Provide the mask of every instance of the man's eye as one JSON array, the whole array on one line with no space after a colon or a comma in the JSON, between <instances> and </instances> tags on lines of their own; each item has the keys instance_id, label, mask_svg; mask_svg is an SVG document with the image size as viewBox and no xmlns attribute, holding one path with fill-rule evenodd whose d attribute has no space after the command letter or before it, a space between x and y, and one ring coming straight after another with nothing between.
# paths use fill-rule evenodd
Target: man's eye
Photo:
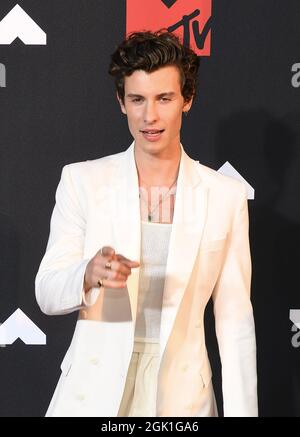
<instances>
[{"instance_id":1,"label":"man's eye","mask_svg":"<svg viewBox=\"0 0 300 437\"><path fill-rule=\"evenodd\" d=\"M171 99L164 97L162 97L161 100L164 101L170 101Z\"/></svg>"},{"instance_id":2,"label":"man's eye","mask_svg":"<svg viewBox=\"0 0 300 437\"><path fill-rule=\"evenodd\" d=\"M134 102L140 102L143 100L140 98L135 98L131 101Z\"/></svg>"}]
</instances>

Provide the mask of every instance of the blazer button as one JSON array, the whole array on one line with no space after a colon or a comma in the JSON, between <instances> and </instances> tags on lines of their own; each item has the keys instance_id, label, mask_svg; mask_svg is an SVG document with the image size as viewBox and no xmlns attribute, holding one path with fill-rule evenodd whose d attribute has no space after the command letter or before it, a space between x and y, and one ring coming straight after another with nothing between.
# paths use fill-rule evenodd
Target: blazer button
<instances>
[{"instance_id":1,"label":"blazer button","mask_svg":"<svg viewBox=\"0 0 300 437\"><path fill-rule=\"evenodd\" d=\"M94 365L98 365L99 363L99 359L96 357L94 357L90 359L90 363Z\"/></svg>"},{"instance_id":2,"label":"blazer button","mask_svg":"<svg viewBox=\"0 0 300 437\"><path fill-rule=\"evenodd\" d=\"M81 401L81 402L85 400L85 395L82 393L80 393L76 395L76 399L79 401Z\"/></svg>"}]
</instances>

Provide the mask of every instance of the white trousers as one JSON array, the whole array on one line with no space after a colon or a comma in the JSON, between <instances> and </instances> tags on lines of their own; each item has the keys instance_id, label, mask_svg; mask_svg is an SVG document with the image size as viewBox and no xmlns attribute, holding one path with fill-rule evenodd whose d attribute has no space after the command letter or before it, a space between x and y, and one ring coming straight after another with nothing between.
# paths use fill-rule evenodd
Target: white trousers
<instances>
[{"instance_id":1,"label":"white trousers","mask_svg":"<svg viewBox=\"0 0 300 437\"><path fill-rule=\"evenodd\" d=\"M122 400L119 408L118 417L155 417L156 408L157 379L159 367L159 343L140 341L135 339L133 351L128 371Z\"/></svg>"}]
</instances>

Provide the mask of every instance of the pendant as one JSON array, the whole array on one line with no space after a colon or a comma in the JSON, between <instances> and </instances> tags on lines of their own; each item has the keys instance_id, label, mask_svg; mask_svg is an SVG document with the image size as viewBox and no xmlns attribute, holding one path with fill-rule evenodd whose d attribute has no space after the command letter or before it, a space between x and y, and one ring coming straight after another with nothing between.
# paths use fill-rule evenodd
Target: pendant
<instances>
[{"instance_id":1,"label":"pendant","mask_svg":"<svg viewBox=\"0 0 300 437\"><path fill-rule=\"evenodd\" d=\"M148 222L151 222L151 216L152 215L148 214Z\"/></svg>"}]
</instances>

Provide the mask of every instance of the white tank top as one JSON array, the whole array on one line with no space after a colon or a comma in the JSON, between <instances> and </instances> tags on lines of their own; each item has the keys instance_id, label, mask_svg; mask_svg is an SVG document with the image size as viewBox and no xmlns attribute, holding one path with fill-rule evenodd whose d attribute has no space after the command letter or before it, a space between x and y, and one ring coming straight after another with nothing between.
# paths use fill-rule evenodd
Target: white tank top
<instances>
[{"instance_id":1,"label":"white tank top","mask_svg":"<svg viewBox=\"0 0 300 437\"><path fill-rule=\"evenodd\" d=\"M162 303L165 278L165 272L168 253L170 235L172 224L165 224L141 221L141 257L139 279L139 285L137 311L137 317L135 331L135 339L139 341L155 342L159 342L160 327Z\"/></svg>"}]
</instances>

